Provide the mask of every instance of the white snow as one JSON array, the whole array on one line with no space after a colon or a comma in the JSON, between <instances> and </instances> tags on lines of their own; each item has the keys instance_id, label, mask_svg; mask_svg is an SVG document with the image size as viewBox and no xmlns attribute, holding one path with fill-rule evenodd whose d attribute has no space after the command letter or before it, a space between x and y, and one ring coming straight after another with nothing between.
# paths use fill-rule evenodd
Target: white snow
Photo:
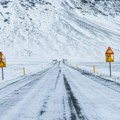
<instances>
[{"instance_id":1,"label":"white snow","mask_svg":"<svg viewBox=\"0 0 120 120\"><path fill-rule=\"evenodd\" d=\"M87 77L80 72L67 66L62 63L61 64L57 63L57 64L51 67L51 68L44 71L39 72L11 81L4 82L0 84L0 120L36 120L40 119L45 120L51 120L56 119L54 120L64 119L69 120L73 119L80 120L79 116L81 116L83 120L89 119L90 120L119 120L120 118L120 113L119 115L120 109L119 110L120 104L120 93L111 88L111 89L107 86L105 86L96 81L92 80L92 79Z\"/></svg>"},{"instance_id":2,"label":"white snow","mask_svg":"<svg viewBox=\"0 0 120 120\"><path fill-rule=\"evenodd\" d=\"M119 120L120 118L119 113L120 99L120 95L119 93L112 90L94 81L93 80L86 77L79 72L67 67L62 69L65 71L66 76L68 79L72 89L75 95L78 99L84 111L84 113L87 117L90 120Z\"/></svg>"},{"instance_id":3,"label":"white snow","mask_svg":"<svg viewBox=\"0 0 120 120\"><path fill-rule=\"evenodd\" d=\"M1 73L2 71L0 70L0 82L4 82L5 81L14 79L19 78L24 76L23 73L23 68L25 68L25 70L26 76L27 76L34 73L41 71L48 68L52 66L52 63L48 62L38 62L40 61L32 62L29 61L23 62L12 61L7 63L7 67L6 67L2 70L4 70L4 80L2 80L2 73Z\"/></svg>"},{"instance_id":4,"label":"white snow","mask_svg":"<svg viewBox=\"0 0 120 120\"><path fill-rule=\"evenodd\" d=\"M15 1L11 0L7 5L9 7L5 8L0 4L0 12L1 10L0 17L0 43L1 47L0 51L2 51L8 60L25 60L34 59L34 61L41 60L41 56L45 60L49 60L58 58L63 59L61 58L73 59L77 59L81 61L104 61L104 54L108 46L111 46L115 52L115 61L120 59L119 49L120 37L119 30L120 32L119 16L109 16L111 15L106 16L99 14L90 14L84 13L74 7L74 1L66 0L61 0L57 1L53 0L48 0L49 4L38 3L33 7L27 7L32 4L24 1L22 2L26 5L24 6L21 5L19 0ZM5 23L4 20L9 20ZM76 5L78 1L76 0Z\"/></svg>"},{"instance_id":5,"label":"white snow","mask_svg":"<svg viewBox=\"0 0 120 120\"><path fill-rule=\"evenodd\" d=\"M24 0L11 0L6 4L6 0L2 0L0 3L0 51L2 51L6 58L7 66L4 70L5 79L2 80L0 70L0 120L81 120L120 120L120 68L120 17L119 4L109 1L107 5L105 5L105 1L100 1L90 8L90 4L82 3L82 1L76 0L36 0L32 1ZM112 48L115 54L115 61L112 65L112 77L109 77L109 67L108 63L105 63L105 52L109 46ZM58 60L67 59L66 65ZM57 65L52 63L53 59L58 59ZM91 74L88 76L81 72L81 70ZM96 74L93 73L93 66L96 66ZM26 71L26 76L23 75L23 67ZM96 1L92 0L93 4Z\"/></svg>"}]
</instances>

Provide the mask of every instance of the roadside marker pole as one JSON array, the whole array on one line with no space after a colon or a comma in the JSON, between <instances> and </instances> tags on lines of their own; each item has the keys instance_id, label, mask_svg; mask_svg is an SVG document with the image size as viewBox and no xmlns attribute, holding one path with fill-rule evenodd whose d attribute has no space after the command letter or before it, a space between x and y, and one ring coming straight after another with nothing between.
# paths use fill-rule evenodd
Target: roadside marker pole
<instances>
[{"instance_id":1,"label":"roadside marker pole","mask_svg":"<svg viewBox=\"0 0 120 120\"><path fill-rule=\"evenodd\" d=\"M93 71L94 75L96 72L96 68L97 67L93 66Z\"/></svg>"},{"instance_id":2,"label":"roadside marker pole","mask_svg":"<svg viewBox=\"0 0 120 120\"><path fill-rule=\"evenodd\" d=\"M112 76L111 71L111 62L109 62L109 66L110 74L110 78Z\"/></svg>"},{"instance_id":3,"label":"roadside marker pole","mask_svg":"<svg viewBox=\"0 0 120 120\"><path fill-rule=\"evenodd\" d=\"M4 74L3 67L1 68L2 72L2 80L4 80Z\"/></svg>"},{"instance_id":4,"label":"roadside marker pole","mask_svg":"<svg viewBox=\"0 0 120 120\"><path fill-rule=\"evenodd\" d=\"M27 74L26 73L24 66L23 69L23 75Z\"/></svg>"}]
</instances>

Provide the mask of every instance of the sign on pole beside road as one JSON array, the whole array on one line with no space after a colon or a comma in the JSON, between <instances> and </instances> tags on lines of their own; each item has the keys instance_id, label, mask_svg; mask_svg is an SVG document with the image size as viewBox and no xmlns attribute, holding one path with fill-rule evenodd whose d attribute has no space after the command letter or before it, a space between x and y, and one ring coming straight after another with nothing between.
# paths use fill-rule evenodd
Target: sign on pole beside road
<instances>
[{"instance_id":1,"label":"sign on pole beside road","mask_svg":"<svg viewBox=\"0 0 120 120\"><path fill-rule=\"evenodd\" d=\"M114 53L112 49L110 48L112 47L108 47L108 48L105 54L106 54L106 62L114 62Z\"/></svg>"},{"instance_id":2,"label":"sign on pole beside road","mask_svg":"<svg viewBox=\"0 0 120 120\"><path fill-rule=\"evenodd\" d=\"M112 49L110 48L112 47L108 47L107 51L105 53L106 58L106 62L109 62L110 75L111 77L111 62L114 62L114 53Z\"/></svg>"},{"instance_id":3,"label":"sign on pole beside road","mask_svg":"<svg viewBox=\"0 0 120 120\"><path fill-rule=\"evenodd\" d=\"M0 52L0 67L2 71L2 80L4 80L4 74L3 67L6 67L6 60L2 52Z\"/></svg>"}]
</instances>

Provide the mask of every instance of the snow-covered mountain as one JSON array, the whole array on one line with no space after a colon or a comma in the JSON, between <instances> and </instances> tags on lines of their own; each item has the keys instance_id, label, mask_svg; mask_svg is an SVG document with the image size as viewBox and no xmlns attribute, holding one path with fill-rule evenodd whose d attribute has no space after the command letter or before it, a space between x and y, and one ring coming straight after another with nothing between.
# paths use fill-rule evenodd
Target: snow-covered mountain
<instances>
[{"instance_id":1,"label":"snow-covered mountain","mask_svg":"<svg viewBox=\"0 0 120 120\"><path fill-rule=\"evenodd\" d=\"M81 61L87 61L96 60L96 61L103 60L104 62L104 53L108 46L111 46L115 52L115 56L116 60L120 60L120 1L112 0L113 1L99 0L57 0L59 1L53 0L1 0L0 3L0 50L4 53L8 60L41 60L59 58L64 58L77 59Z\"/></svg>"}]
</instances>

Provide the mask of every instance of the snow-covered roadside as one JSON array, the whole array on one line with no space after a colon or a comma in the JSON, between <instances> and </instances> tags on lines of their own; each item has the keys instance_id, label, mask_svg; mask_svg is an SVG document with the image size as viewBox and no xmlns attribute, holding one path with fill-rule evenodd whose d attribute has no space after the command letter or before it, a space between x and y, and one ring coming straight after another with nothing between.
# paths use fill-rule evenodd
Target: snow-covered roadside
<instances>
[{"instance_id":1,"label":"snow-covered roadside","mask_svg":"<svg viewBox=\"0 0 120 120\"><path fill-rule=\"evenodd\" d=\"M112 77L109 76L110 72L109 74L109 64L107 63L97 63L93 62L89 63L78 63L74 62L72 63L68 63L68 65L69 65L79 70L79 69L83 70L88 73L92 74L96 76L100 76L99 77L107 79L111 81L116 81L114 82L120 83L120 63L118 62L112 63ZM95 75L93 71L93 66L95 66L96 70L96 71Z\"/></svg>"},{"instance_id":2,"label":"snow-covered roadside","mask_svg":"<svg viewBox=\"0 0 120 120\"><path fill-rule=\"evenodd\" d=\"M83 111L89 120L120 120L119 111L119 102L120 104L119 97L120 97L119 92L113 91L115 90L110 89L106 86L104 86L95 81L91 80L93 79L88 78L84 75L68 67L64 68L64 72L69 83L74 94L77 98L79 100L78 102L81 106L83 109Z\"/></svg>"},{"instance_id":3,"label":"snow-covered roadside","mask_svg":"<svg viewBox=\"0 0 120 120\"><path fill-rule=\"evenodd\" d=\"M3 82L10 80L16 79L16 78L20 79L18 78L23 77L23 68L25 68L26 75L29 75L34 73L39 72L45 69L50 67L51 65L52 67L52 63L48 62L33 62L35 63L31 62L20 62L22 63L18 62L8 62L7 66L8 67L4 68L4 78L6 79L2 80L1 74L1 70L0 73L0 83Z\"/></svg>"}]
</instances>

